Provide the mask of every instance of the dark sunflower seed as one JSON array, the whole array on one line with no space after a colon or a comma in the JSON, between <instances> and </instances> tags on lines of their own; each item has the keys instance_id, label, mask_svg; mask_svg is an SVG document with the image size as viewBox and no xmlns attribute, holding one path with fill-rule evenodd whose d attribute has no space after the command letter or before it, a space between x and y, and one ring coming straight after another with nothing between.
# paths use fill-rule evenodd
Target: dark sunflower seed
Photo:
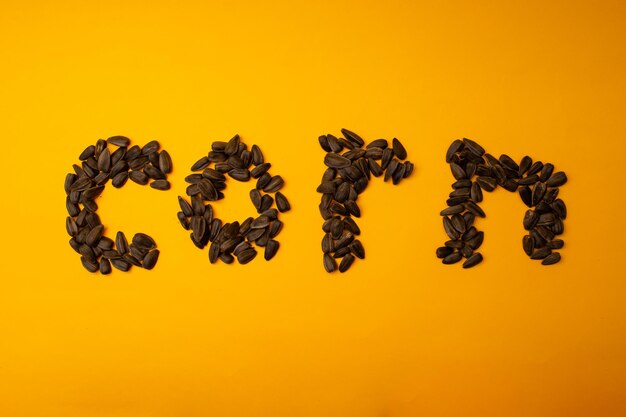
<instances>
[{"instance_id":1,"label":"dark sunflower seed","mask_svg":"<svg viewBox=\"0 0 626 417\"><path fill-rule=\"evenodd\" d=\"M95 147L94 145L90 145L81 152L78 159L82 161L84 161L86 160L95 154Z\"/></svg>"},{"instance_id":2,"label":"dark sunflower seed","mask_svg":"<svg viewBox=\"0 0 626 417\"><path fill-rule=\"evenodd\" d=\"M94 261L94 260L86 258L87 257L82 256L81 258L81 262L84 268L89 272L93 273L98 271L99 269L99 264Z\"/></svg>"},{"instance_id":3,"label":"dark sunflower seed","mask_svg":"<svg viewBox=\"0 0 626 417\"><path fill-rule=\"evenodd\" d=\"M244 168L234 168L236 169L231 169L228 173L230 177L238 181L245 182L249 180L250 178L250 171Z\"/></svg>"},{"instance_id":4,"label":"dark sunflower seed","mask_svg":"<svg viewBox=\"0 0 626 417\"><path fill-rule=\"evenodd\" d=\"M111 262L112 266L119 270L123 272L127 272L131 268L131 264L125 260L121 258L118 259L114 258L110 260L110 264Z\"/></svg>"},{"instance_id":5,"label":"dark sunflower seed","mask_svg":"<svg viewBox=\"0 0 626 417\"><path fill-rule=\"evenodd\" d=\"M523 238L522 243L523 249L525 253L529 256L532 255L534 248L534 241L530 235L525 235Z\"/></svg>"},{"instance_id":6,"label":"dark sunflower seed","mask_svg":"<svg viewBox=\"0 0 626 417\"><path fill-rule=\"evenodd\" d=\"M268 193L272 193L277 191L281 189L284 183L284 182L283 178L279 175L277 175L271 178L271 179L265 187L263 187L263 190Z\"/></svg>"},{"instance_id":7,"label":"dark sunflower seed","mask_svg":"<svg viewBox=\"0 0 626 417\"><path fill-rule=\"evenodd\" d=\"M558 187L566 183L567 181L567 177L565 173L563 172L559 172L552 174L550 178L547 180L546 185L550 187Z\"/></svg>"},{"instance_id":8,"label":"dark sunflower seed","mask_svg":"<svg viewBox=\"0 0 626 417\"><path fill-rule=\"evenodd\" d=\"M209 164L210 163L209 158L205 156L201 158L194 163L191 168L191 171L197 171L205 169Z\"/></svg>"},{"instance_id":9,"label":"dark sunflower seed","mask_svg":"<svg viewBox=\"0 0 626 417\"><path fill-rule=\"evenodd\" d=\"M466 148L467 149L472 153L477 156L481 156L485 154L485 150L479 145L475 142L469 139L463 137L463 141Z\"/></svg>"},{"instance_id":10,"label":"dark sunflower seed","mask_svg":"<svg viewBox=\"0 0 626 417\"><path fill-rule=\"evenodd\" d=\"M148 183L149 179L148 175L141 171L132 170L134 171L130 171L129 176L130 179L134 182L140 185L145 185Z\"/></svg>"},{"instance_id":11,"label":"dark sunflower seed","mask_svg":"<svg viewBox=\"0 0 626 417\"><path fill-rule=\"evenodd\" d=\"M475 203L479 203L483 200L483 196L481 188L477 182L472 183L471 192L471 198Z\"/></svg>"},{"instance_id":12,"label":"dark sunflower seed","mask_svg":"<svg viewBox=\"0 0 626 417\"><path fill-rule=\"evenodd\" d=\"M545 247L544 247L542 248L535 249L530 258L534 260L544 259L549 256L552 252L551 248Z\"/></svg>"},{"instance_id":13,"label":"dark sunflower seed","mask_svg":"<svg viewBox=\"0 0 626 417\"><path fill-rule=\"evenodd\" d=\"M470 246L473 250L477 250L482 244L484 240L484 232L480 231L473 237L466 242L468 246Z\"/></svg>"},{"instance_id":14,"label":"dark sunflower seed","mask_svg":"<svg viewBox=\"0 0 626 417\"><path fill-rule=\"evenodd\" d=\"M557 263L561 260L561 256L559 252L554 252L549 255L542 260L542 265L552 265Z\"/></svg>"},{"instance_id":15,"label":"dark sunflower seed","mask_svg":"<svg viewBox=\"0 0 626 417\"><path fill-rule=\"evenodd\" d=\"M406 159L407 155L407 151L399 140L395 138L394 137L392 141L393 151L395 155L398 159L402 160Z\"/></svg>"},{"instance_id":16,"label":"dark sunflower seed","mask_svg":"<svg viewBox=\"0 0 626 417\"><path fill-rule=\"evenodd\" d=\"M353 254L357 257L361 259L365 259L365 252L364 248L362 244L359 240L354 240L353 242L349 244L349 247Z\"/></svg>"},{"instance_id":17,"label":"dark sunflower seed","mask_svg":"<svg viewBox=\"0 0 626 417\"><path fill-rule=\"evenodd\" d=\"M197 185L199 191L204 199L211 201L216 201L218 198L218 193L211 181L203 178Z\"/></svg>"},{"instance_id":18,"label":"dark sunflower seed","mask_svg":"<svg viewBox=\"0 0 626 417\"><path fill-rule=\"evenodd\" d=\"M67 217L66 220L66 229L67 233L71 236L74 236L78 234L78 226L75 221L72 217Z\"/></svg>"},{"instance_id":19,"label":"dark sunflower seed","mask_svg":"<svg viewBox=\"0 0 626 417\"><path fill-rule=\"evenodd\" d=\"M462 216L458 214L454 214L450 219L450 222L453 227L459 232L459 236L466 232L466 225Z\"/></svg>"},{"instance_id":20,"label":"dark sunflower seed","mask_svg":"<svg viewBox=\"0 0 626 417\"><path fill-rule=\"evenodd\" d=\"M235 135L230 141L228 141L224 149L224 153L229 156L237 153L239 149L240 140L239 135Z\"/></svg>"},{"instance_id":21,"label":"dark sunflower seed","mask_svg":"<svg viewBox=\"0 0 626 417\"><path fill-rule=\"evenodd\" d=\"M268 261L272 259L276 254L279 248L279 244L280 243L275 240L269 240L264 250L264 257L266 261Z\"/></svg>"},{"instance_id":22,"label":"dark sunflower seed","mask_svg":"<svg viewBox=\"0 0 626 417\"><path fill-rule=\"evenodd\" d=\"M455 249L445 246L437 248L436 253L437 258L442 259L451 254L454 250Z\"/></svg>"},{"instance_id":23,"label":"dark sunflower seed","mask_svg":"<svg viewBox=\"0 0 626 417\"><path fill-rule=\"evenodd\" d=\"M497 182L494 178L486 177L477 177L476 181L482 189L488 192L489 192L493 191L496 187L497 186Z\"/></svg>"},{"instance_id":24,"label":"dark sunflower seed","mask_svg":"<svg viewBox=\"0 0 626 417\"><path fill-rule=\"evenodd\" d=\"M153 153L159 150L160 146L159 142L155 140L153 140L144 145L141 151L142 155L148 155Z\"/></svg>"},{"instance_id":25,"label":"dark sunflower seed","mask_svg":"<svg viewBox=\"0 0 626 417\"><path fill-rule=\"evenodd\" d=\"M271 164L269 163L263 163L261 164L256 166L250 173L251 176L256 179L267 172L271 166Z\"/></svg>"},{"instance_id":26,"label":"dark sunflower seed","mask_svg":"<svg viewBox=\"0 0 626 417\"><path fill-rule=\"evenodd\" d=\"M149 250L155 247L156 247L156 243L153 238L148 235L144 233L137 233L133 236L132 243L142 248L148 249Z\"/></svg>"},{"instance_id":27,"label":"dark sunflower seed","mask_svg":"<svg viewBox=\"0 0 626 417\"><path fill-rule=\"evenodd\" d=\"M289 211L291 208L290 204L286 197L285 197L280 191L275 194L276 203L278 210L282 213Z\"/></svg>"},{"instance_id":28,"label":"dark sunflower seed","mask_svg":"<svg viewBox=\"0 0 626 417\"><path fill-rule=\"evenodd\" d=\"M344 256L339 265L339 271L342 273L346 272L351 266L353 264L355 257L349 253Z\"/></svg>"},{"instance_id":29,"label":"dark sunflower seed","mask_svg":"<svg viewBox=\"0 0 626 417\"><path fill-rule=\"evenodd\" d=\"M104 230L104 226L102 225L97 225L90 231L86 237L85 241L87 245L92 246L92 247L96 245L102 236Z\"/></svg>"},{"instance_id":30,"label":"dark sunflower seed","mask_svg":"<svg viewBox=\"0 0 626 417\"><path fill-rule=\"evenodd\" d=\"M466 209L470 211L473 215L478 217L485 218L486 216L485 212L476 204L472 201L471 200L464 203L463 203Z\"/></svg>"},{"instance_id":31,"label":"dark sunflower seed","mask_svg":"<svg viewBox=\"0 0 626 417\"><path fill-rule=\"evenodd\" d=\"M255 249L251 248L242 251L237 258L239 263L242 264L246 264L253 260L256 256L257 255L257 251Z\"/></svg>"},{"instance_id":32,"label":"dark sunflower seed","mask_svg":"<svg viewBox=\"0 0 626 417\"><path fill-rule=\"evenodd\" d=\"M451 163L453 158L456 153L461 151L464 147L465 146L462 140L454 140L450 146L449 147L446 153L446 161L447 163Z\"/></svg>"},{"instance_id":33,"label":"dark sunflower seed","mask_svg":"<svg viewBox=\"0 0 626 417\"><path fill-rule=\"evenodd\" d=\"M442 263L445 264L453 264L459 262L462 258L462 254L459 252L455 252L450 254L443 258Z\"/></svg>"},{"instance_id":34,"label":"dark sunflower seed","mask_svg":"<svg viewBox=\"0 0 626 417\"><path fill-rule=\"evenodd\" d=\"M163 180L156 180L150 183L150 186L155 189L160 190L169 190L171 186L169 182L167 180L161 179Z\"/></svg>"},{"instance_id":35,"label":"dark sunflower seed","mask_svg":"<svg viewBox=\"0 0 626 417\"><path fill-rule=\"evenodd\" d=\"M549 242L548 242L547 246L551 249L560 249L564 247L564 241L560 239L555 239Z\"/></svg>"},{"instance_id":36,"label":"dark sunflower seed","mask_svg":"<svg viewBox=\"0 0 626 417\"><path fill-rule=\"evenodd\" d=\"M351 165L351 161L349 159L337 154L333 153L327 153L324 159L325 165L331 168L345 168Z\"/></svg>"},{"instance_id":37,"label":"dark sunflower seed","mask_svg":"<svg viewBox=\"0 0 626 417\"><path fill-rule=\"evenodd\" d=\"M110 144L121 147L128 147L130 143L130 139L124 136L118 135L107 138L107 142Z\"/></svg>"},{"instance_id":38,"label":"dark sunflower seed","mask_svg":"<svg viewBox=\"0 0 626 417\"><path fill-rule=\"evenodd\" d=\"M523 221L523 225L526 230L531 230L538 223L539 219L539 215L533 210L527 210L524 217Z\"/></svg>"},{"instance_id":39,"label":"dark sunflower seed","mask_svg":"<svg viewBox=\"0 0 626 417\"><path fill-rule=\"evenodd\" d=\"M260 216L253 221L251 225L251 229L261 229L265 228L269 225L270 219L266 216Z\"/></svg>"},{"instance_id":40,"label":"dark sunflower seed","mask_svg":"<svg viewBox=\"0 0 626 417\"><path fill-rule=\"evenodd\" d=\"M267 210L271 207L273 203L273 199L270 195L266 194L262 196L258 207L257 210L258 213L261 213Z\"/></svg>"},{"instance_id":41,"label":"dark sunflower seed","mask_svg":"<svg viewBox=\"0 0 626 417\"><path fill-rule=\"evenodd\" d=\"M459 234L457 230L453 227L451 220L447 217L443 217L443 222L444 230L449 237L451 238L449 239L455 240L459 238Z\"/></svg>"},{"instance_id":42,"label":"dark sunflower seed","mask_svg":"<svg viewBox=\"0 0 626 417\"><path fill-rule=\"evenodd\" d=\"M457 205L451 206L439 212L441 216L445 216L462 213L465 209L461 204Z\"/></svg>"},{"instance_id":43,"label":"dark sunflower seed","mask_svg":"<svg viewBox=\"0 0 626 417\"><path fill-rule=\"evenodd\" d=\"M144 172L151 178L156 180L165 179L166 179L166 177L164 173L158 168L152 165L153 164L149 164L144 167Z\"/></svg>"},{"instance_id":44,"label":"dark sunflower seed","mask_svg":"<svg viewBox=\"0 0 626 417\"><path fill-rule=\"evenodd\" d=\"M468 257L467 260L463 263L462 267L466 269L474 266L482 262L483 258L481 254L479 253L475 253Z\"/></svg>"}]
</instances>

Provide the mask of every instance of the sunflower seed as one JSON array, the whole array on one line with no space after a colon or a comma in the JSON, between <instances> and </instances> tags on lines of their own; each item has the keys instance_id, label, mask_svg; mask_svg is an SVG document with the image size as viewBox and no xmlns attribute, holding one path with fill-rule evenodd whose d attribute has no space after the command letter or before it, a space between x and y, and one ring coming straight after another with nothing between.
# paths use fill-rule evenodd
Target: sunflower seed
<instances>
[{"instance_id":1,"label":"sunflower seed","mask_svg":"<svg viewBox=\"0 0 626 417\"><path fill-rule=\"evenodd\" d=\"M263 187L263 191L270 193L276 192L277 191L281 189L284 183L283 179L280 175L276 175L271 178L271 179L265 187Z\"/></svg>"},{"instance_id":2,"label":"sunflower seed","mask_svg":"<svg viewBox=\"0 0 626 417\"><path fill-rule=\"evenodd\" d=\"M239 135L235 135L230 141L228 141L224 149L224 153L229 156L237 153L237 152L239 148L240 140Z\"/></svg>"},{"instance_id":3,"label":"sunflower seed","mask_svg":"<svg viewBox=\"0 0 626 417\"><path fill-rule=\"evenodd\" d=\"M536 260L543 259L547 257L552 253L551 249L547 247L542 247L544 248L539 248L534 251L530 257L531 259Z\"/></svg>"},{"instance_id":4,"label":"sunflower seed","mask_svg":"<svg viewBox=\"0 0 626 417\"><path fill-rule=\"evenodd\" d=\"M563 172L559 172L552 174L548 180L547 179L546 185L550 187L558 187L566 183L567 181L567 177L565 173Z\"/></svg>"},{"instance_id":5,"label":"sunflower seed","mask_svg":"<svg viewBox=\"0 0 626 417\"><path fill-rule=\"evenodd\" d=\"M90 145L82 151L78 158L79 160L84 161L86 160L95 154L95 147L94 145Z\"/></svg>"},{"instance_id":6,"label":"sunflower seed","mask_svg":"<svg viewBox=\"0 0 626 417\"><path fill-rule=\"evenodd\" d=\"M242 250L244 251L240 252L237 258L240 264L246 264L253 260L256 256L257 255L257 251L255 249L251 248L250 249Z\"/></svg>"},{"instance_id":7,"label":"sunflower seed","mask_svg":"<svg viewBox=\"0 0 626 417\"><path fill-rule=\"evenodd\" d=\"M333 153L327 153L324 159L325 165L331 168L345 168L351 165L351 161L349 159L337 154Z\"/></svg>"},{"instance_id":8,"label":"sunflower seed","mask_svg":"<svg viewBox=\"0 0 626 417\"><path fill-rule=\"evenodd\" d=\"M93 273L99 270L99 264L94 261L83 256L81 258L81 262L84 268L89 272Z\"/></svg>"},{"instance_id":9,"label":"sunflower seed","mask_svg":"<svg viewBox=\"0 0 626 417\"><path fill-rule=\"evenodd\" d=\"M471 192L471 198L475 203L479 203L483 200L483 196L481 188L477 182L472 183Z\"/></svg>"},{"instance_id":10,"label":"sunflower seed","mask_svg":"<svg viewBox=\"0 0 626 417\"><path fill-rule=\"evenodd\" d=\"M130 179L134 182L140 185L145 185L148 183L149 179L148 175L141 171L133 170L134 171L130 171L129 176Z\"/></svg>"},{"instance_id":11,"label":"sunflower seed","mask_svg":"<svg viewBox=\"0 0 626 417\"><path fill-rule=\"evenodd\" d=\"M159 150L160 146L159 142L155 140L153 140L144 145L141 151L142 155L148 155L153 153Z\"/></svg>"},{"instance_id":12,"label":"sunflower seed","mask_svg":"<svg viewBox=\"0 0 626 417\"><path fill-rule=\"evenodd\" d=\"M68 235L73 236L77 235L79 230L78 226L75 221L72 217L67 217L66 220L66 230L68 234Z\"/></svg>"},{"instance_id":13,"label":"sunflower seed","mask_svg":"<svg viewBox=\"0 0 626 417\"><path fill-rule=\"evenodd\" d=\"M467 260L463 263L462 267L466 269L474 266L482 262L483 258L481 254L479 253L475 253L468 257Z\"/></svg>"},{"instance_id":14,"label":"sunflower seed","mask_svg":"<svg viewBox=\"0 0 626 417\"><path fill-rule=\"evenodd\" d=\"M280 191L276 193L275 197L276 203L278 210L282 213L289 211L291 208L290 204L286 197L280 192Z\"/></svg>"},{"instance_id":15,"label":"sunflower seed","mask_svg":"<svg viewBox=\"0 0 626 417\"><path fill-rule=\"evenodd\" d=\"M155 189L160 190L169 190L171 186L170 187L170 183L166 180L162 179L163 180L156 180L150 183L150 186Z\"/></svg>"},{"instance_id":16,"label":"sunflower seed","mask_svg":"<svg viewBox=\"0 0 626 417\"><path fill-rule=\"evenodd\" d=\"M546 163L541 170L539 176L539 181L544 182L545 182L549 179L552 174L554 169L554 165L550 163Z\"/></svg>"},{"instance_id":17,"label":"sunflower seed","mask_svg":"<svg viewBox=\"0 0 626 417\"><path fill-rule=\"evenodd\" d=\"M132 243L142 248L148 249L148 250L152 249L156 247L156 243L153 239L153 238L143 233L137 233L133 236Z\"/></svg>"},{"instance_id":18,"label":"sunflower seed","mask_svg":"<svg viewBox=\"0 0 626 417\"><path fill-rule=\"evenodd\" d=\"M463 142L466 148L467 149L472 153L477 156L481 156L485 154L485 150L479 145L475 142L469 139L465 138L463 138Z\"/></svg>"},{"instance_id":19,"label":"sunflower seed","mask_svg":"<svg viewBox=\"0 0 626 417\"><path fill-rule=\"evenodd\" d=\"M523 224L524 228L527 230L531 230L537 224L539 220L539 216L536 211L532 210L527 210L524 217Z\"/></svg>"},{"instance_id":20,"label":"sunflower seed","mask_svg":"<svg viewBox=\"0 0 626 417\"><path fill-rule=\"evenodd\" d=\"M407 155L407 151L399 140L395 138L393 138L392 143L393 147L393 151L395 155L398 159L402 160L406 159Z\"/></svg>"},{"instance_id":21,"label":"sunflower seed","mask_svg":"<svg viewBox=\"0 0 626 417\"><path fill-rule=\"evenodd\" d=\"M353 254L357 257L361 259L365 259L365 252L364 248L362 244L359 240L354 240L353 242L349 244L349 247Z\"/></svg>"},{"instance_id":22,"label":"sunflower seed","mask_svg":"<svg viewBox=\"0 0 626 417\"><path fill-rule=\"evenodd\" d=\"M104 226L102 225L97 225L89 232L86 238L85 243L90 246L95 246L98 242L102 236L104 230Z\"/></svg>"},{"instance_id":23,"label":"sunflower seed","mask_svg":"<svg viewBox=\"0 0 626 417\"><path fill-rule=\"evenodd\" d=\"M486 177L477 177L476 181L482 189L488 192L490 192L494 190L497 186L497 182L494 178Z\"/></svg>"},{"instance_id":24,"label":"sunflower seed","mask_svg":"<svg viewBox=\"0 0 626 417\"><path fill-rule=\"evenodd\" d=\"M236 169L232 169L227 173L231 176L230 177L238 181L245 182L249 180L250 178L250 171L244 168L234 168Z\"/></svg>"},{"instance_id":25,"label":"sunflower seed","mask_svg":"<svg viewBox=\"0 0 626 417\"><path fill-rule=\"evenodd\" d=\"M443 264L453 264L459 262L462 258L462 254L459 252L454 252L444 257L442 261Z\"/></svg>"},{"instance_id":26,"label":"sunflower seed","mask_svg":"<svg viewBox=\"0 0 626 417\"><path fill-rule=\"evenodd\" d=\"M208 180L203 178L197 185L200 192L203 198L210 201L214 201L218 199L217 191L214 186L212 182Z\"/></svg>"}]
</instances>

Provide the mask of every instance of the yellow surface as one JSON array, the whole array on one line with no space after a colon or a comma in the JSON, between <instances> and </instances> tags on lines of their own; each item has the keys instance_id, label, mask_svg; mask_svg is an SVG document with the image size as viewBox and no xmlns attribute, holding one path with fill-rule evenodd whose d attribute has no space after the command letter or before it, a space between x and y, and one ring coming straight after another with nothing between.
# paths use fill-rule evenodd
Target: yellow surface
<instances>
[{"instance_id":1,"label":"yellow surface","mask_svg":"<svg viewBox=\"0 0 626 417\"><path fill-rule=\"evenodd\" d=\"M64 416L626 416L626 333L623 165L626 55L623 2L445 2L405 1L239 2L33 2L8 0L0 4L0 112L3 182L0 281L0 416ZM528 260L521 249L523 205L517 196L501 190L486 196L484 264L470 271L440 265L433 252L445 239L439 214L452 182L443 154L452 139L472 137L494 154L508 153L517 160L527 153L567 172L570 180L560 193L569 207L562 263L548 269ZM209 265L206 252L196 249L176 221L177 201L190 165L216 140L226 140L236 133L261 146L275 173L286 178L285 192L295 209L286 215L279 254L270 264L259 258L249 265ZM164 193L130 183L120 191L109 187L99 201L108 234L143 231L154 236L163 253L155 270L103 276L87 274L66 242L63 179L83 147L112 134L129 135L138 145L157 138L174 158L173 191ZM397 136L405 143L416 174L397 188L376 180L360 199L366 260L357 262L347 274L326 275L321 264L319 198L314 190L324 169L317 135L350 127L368 139ZM226 200L215 206L219 216L229 221L252 214L245 185L230 182Z\"/></svg>"}]
</instances>

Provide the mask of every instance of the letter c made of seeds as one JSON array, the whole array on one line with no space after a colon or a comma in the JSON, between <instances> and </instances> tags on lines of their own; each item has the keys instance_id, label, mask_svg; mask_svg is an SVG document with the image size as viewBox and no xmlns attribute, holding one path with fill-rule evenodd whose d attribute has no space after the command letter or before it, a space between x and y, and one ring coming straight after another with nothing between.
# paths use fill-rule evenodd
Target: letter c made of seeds
<instances>
[{"instance_id":1,"label":"letter c made of seeds","mask_svg":"<svg viewBox=\"0 0 626 417\"><path fill-rule=\"evenodd\" d=\"M98 208L96 200L101 194L109 180L116 189L124 186L129 179L138 184L145 185L149 183L152 188L159 190L168 190L170 186L166 175L172 171L172 162L167 150L160 151L160 144L154 140L141 147L135 145L130 147L130 139L123 136L113 136L105 140L101 139L84 149L79 156L82 165L73 164L74 173L68 173L65 178L66 206L69 215L66 219L66 228L70 237L70 245L80 256L83 267L90 272L111 273L113 267L124 272L130 270L132 266L141 267L150 270L155 266L160 253L151 237L143 233L136 233L129 244L123 232L117 232L115 241L104 235L105 228L96 212Z\"/></svg>"},{"instance_id":2,"label":"letter c made of seeds","mask_svg":"<svg viewBox=\"0 0 626 417\"><path fill-rule=\"evenodd\" d=\"M239 135L235 135L229 142L217 141L212 143L211 150L191 166L193 173L184 178L189 185L185 191L189 199L178 196L181 211L177 215L184 230L191 230L190 237L195 246L203 250L209 244L208 258L211 263L221 261L230 265L236 259L241 264L245 264L253 260L258 253L254 246L264 247L264 258L268 261L274 257L279 248L279 243L275 238L281 231L283 224L279 219L279 214L290 210L290 204L284 195L279 191L285 182L280 175L273 176L268 173L271 164L266 162L259 147L255 144L248 150L247 145L241 141ZM259 216L255 218L249 217L241 222L224 223L214 215L214 210L210 203L223 199L228 177L243 183L255 179L257 184L250 192L250 198Z\"/></svg>"}]
</instances>

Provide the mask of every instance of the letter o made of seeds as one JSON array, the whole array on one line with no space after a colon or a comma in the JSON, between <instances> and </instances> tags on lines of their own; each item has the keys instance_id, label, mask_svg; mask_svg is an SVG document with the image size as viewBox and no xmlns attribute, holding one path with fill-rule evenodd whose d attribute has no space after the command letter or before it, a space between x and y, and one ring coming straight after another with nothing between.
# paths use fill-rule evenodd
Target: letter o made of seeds
<instances>
[{"instance_id":1,"label":"letter o made of seeds","mask_svg":"<svg viewBox=\"0 0 626 417\"><path fill-rule=\"evenodd\" d=\"M542 260L542 265L551 265L560 261L562 255L554 250L564 247L564 241L555 237L563 233L567 211L564 201L558 198L559 187L567 182L567 177L564 172L554 172L554 165L550 163L535 162L528 156L524 156L519 164L506 154L496 158L488 153L478 144L470 139L454 140L445 155L455 181L452 185L453 190L449 195L447 202L448 207L441 211L444 229L449 238L442 247L437 248L436 255L445 264L454 264L465 258L462 268L470 268L480 263L483 259L482 255L477 251L484 239L484 232L477 230L473 223L476 217L486 217L485 212L477 205L483 200L483 191L492 192L499 186L511 192L518 191L523 202L529 208L524 215L523 226L530 233L523 237L522 244L524 252L533 260Z\"/></svg>"},{"instance_id":2,"label":"letter o made of seeds","mask_svg":"<svg viewBox=\"0 0 626 417\"><path fill-rule=\"evenodd\" d=\"M113 267L124 272L130 270L132 266L141 267L150 270L155 266L160 253L151 237L143 233L136 233L129 244L123 232L118 231L115 241L104 235L105 228L96 212L98 207L95 200L100 196L109 180L116 189L122 187L129 179L138 184L145 185L149 183L152 188L159 190L168 190L170 186L166 175L172 171L172 161L166 150L159 151L160 145L157 141L151 141L141 148L137 145L130 146L130 139L123 136L113 136L106 140L101 139L89 146L79 155L80 165L73 164L74 173L68 173L65 179L66 207L69 215L66 219L66 230L71 237L69 244L80 256L83 267L90 272L111 273Z\"/></svg>"},{"instance_id":3,"label":"letter o made of seeds","mask_svg":"<svg viewBox=\"0 0 626 417\"><path fill-rule=\"evenodd\" d=\"M326 271L330 273L338 269L343 273L349 269L356 257L365 259L365 251L362 243L354 237L360 235L360 229L352 217L361 217L361 211L356 201L358 197L366 188L372 176L377 177L383 176L385 182L391 179L394 186L411 175L415 165L409 161L402 162L407 158L407 152L399 140L394 138L391 144L385 139L376 139L365 146L365 142L359 135L346 129L341 129L344 138L338 138L331 134L323 135L318 138L321 148L327 152L323 161L327 167L317 191L322 194L319 210L324 220L323 227L325 234L322 240L323 264ZM339 257L341 261L337 264Z\"/></svg>"},{"instance_id":4,"label":"letter o made of seeds","mask_svg":"<svg viewBox=\"0 0 626 417\"><path fill-rule=\"evenodd\" d=\"M229 142L217 141L212 143L210 152L198 160L191 168L192 173L184 179L189 185L185 191L189 199L178 197L181 210L177 215L184 230L191 230L190 238L198 248L203 249L209 244L208 258L212 264L219 260L230 265L236 259L241 264L246 264L254 259L258 253L254 246L264 247L264 258L268 261L274 257L279 248L279 242L274 239L280 233L283 224L279 219L279 214L290 210L290 204L284 195L279 191L285 183L280 175L272 176L268 172L272 164L266 162L259 147L255 144L248 150L247 145L241 141L239 135L235 135ZM257 184L250 192L250 198L259 216L255 218L249 217L242 222L223 223L220 219L214 216L214 210L210 203L224 198L227 176L237 181L247 182L254 178Z\"/></svg>"}]
</instances>

